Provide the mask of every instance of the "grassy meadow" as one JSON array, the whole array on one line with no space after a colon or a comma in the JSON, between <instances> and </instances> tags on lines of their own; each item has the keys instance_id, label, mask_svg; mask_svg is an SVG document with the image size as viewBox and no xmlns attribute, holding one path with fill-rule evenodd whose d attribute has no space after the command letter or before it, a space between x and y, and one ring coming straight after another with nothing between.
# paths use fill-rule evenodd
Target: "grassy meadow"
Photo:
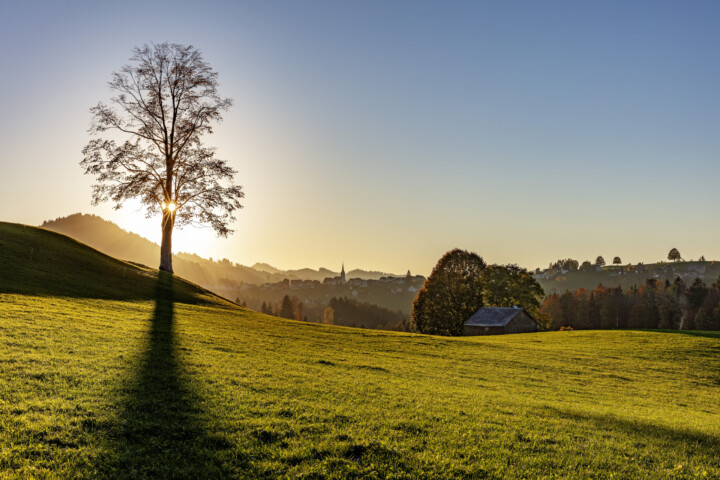
<instances>
[{"instance_id":1,"label":"grassy meadow","mask_svg":"<svg viewBox=\"0 0 720 480\"><path fill-rule=\"evenodd\" d=\"M579 331L468 338L447 338L316 325L279 319L242 309L180 279L107 257L63 236L28 227L0 225L0 478L365 478L408 479L433 478L720 478L720 335L652 331Z\"/></svg>"}]
</instances>

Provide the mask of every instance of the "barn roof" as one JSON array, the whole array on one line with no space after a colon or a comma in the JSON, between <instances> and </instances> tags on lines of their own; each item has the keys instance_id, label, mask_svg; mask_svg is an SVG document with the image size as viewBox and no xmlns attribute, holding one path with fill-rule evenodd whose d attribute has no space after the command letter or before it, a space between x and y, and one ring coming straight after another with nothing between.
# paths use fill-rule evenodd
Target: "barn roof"
<instances>
[{"instance_id":1,"label":"barn roof","mask_svg":"<svg viewBox=\"0 0 720 480\"><path fill-rule=\"evenodd\" d=\"M491 307L482 307L473 314L463 325L467 326L494 327L504 327L512 320L522 312L523 312L523 308Z\"/></svg>"}]
</instances>

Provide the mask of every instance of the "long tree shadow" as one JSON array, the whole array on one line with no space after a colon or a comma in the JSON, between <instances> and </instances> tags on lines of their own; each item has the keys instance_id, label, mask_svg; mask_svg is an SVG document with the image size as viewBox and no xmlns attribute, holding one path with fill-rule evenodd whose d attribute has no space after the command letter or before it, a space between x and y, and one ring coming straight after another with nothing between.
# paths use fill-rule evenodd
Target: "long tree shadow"
<instances>
[{"instance_id":1,"label":"long tree shadow","mask_svg":"<svg viewBox=\"0 0 720 480\"><path fill-rule=\"evenodd\" d=\"M175 329L173 290L173 276L160 272L155 291L156 303L147 346L141 358L136 376L129 382L117 425L112 429L114 465L106 472L108 477L119 478L224 478L253 476L249 462L233 450L233 445L219 432L209 432L198 392L194 390L180 362Z\"/></svg>"},{"instance_id":2,"label":"long tree shadow","mask_svg":"<svg viewBox=\"0 0 720 480\"><path fill-rule=\"evenodd\" d=\"M685 335L701 337L711 338L720 340L720 331L713 331L691 330L657 330L641 330L648 332L661 333L681 335Z\"/></svg>"},{"instance_id":3,"label":"long tree shadow","mask_svg":"<svg viewBox=\"0 0 720 480\"><path fill-rule=\"evenodd\" d=\"M680 446L686 451L694 455L702 452L715 459L720 459L720 437L715 435L694 430L692 428L674 427L661 425L642 420L625 419L614 415L588 412L580 412L549 405L541 408L550 415L583 423L591 424L595 427L632 436L645 442L652 441L672 447ZM720 466L720 461L715 461L713 466Z\"/></svg>"}]
</instances>

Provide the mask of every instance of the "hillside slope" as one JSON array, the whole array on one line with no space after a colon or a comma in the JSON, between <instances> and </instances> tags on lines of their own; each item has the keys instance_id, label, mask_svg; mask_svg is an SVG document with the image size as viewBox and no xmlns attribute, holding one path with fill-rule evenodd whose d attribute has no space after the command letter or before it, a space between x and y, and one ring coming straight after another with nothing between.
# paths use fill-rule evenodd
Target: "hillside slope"
<instances>
[{"instance_id":1,"label":"hillside slope","mask_svg":"<svg viewBox=\"0 0 720 480\"><path fill-rule=\"evenodd\" d=\"M53 296L132 300L155 300L155 289L158 283L158 271L141 265L118 260L64 235L40 228L0 222L0 293L12 293ZM209 303L228 304L224 299L192 283L175 278L174 300L183 303Z\"/></svg>"},{"instance_id":2,"label":"hillside slope","mask_svg":"<svg viewBox=\"0 0 720 480\"><path fill-rule=\"evenodd\" d=\"M75 241L38 229L0 223L3 292L0 299L0 478L303 478L307 479L532 478L720 478L720 336L711 334L624 331L555 332L482 338L445 338L308 324L269 317L209 299L179 278L137 269L131 285L103 285L103 277L119 283L126 264L102 255ZM42 270L19 264L32 242L46 249ZM44 286L41 279L65 286Z\"/></svg>"}]
</instances>

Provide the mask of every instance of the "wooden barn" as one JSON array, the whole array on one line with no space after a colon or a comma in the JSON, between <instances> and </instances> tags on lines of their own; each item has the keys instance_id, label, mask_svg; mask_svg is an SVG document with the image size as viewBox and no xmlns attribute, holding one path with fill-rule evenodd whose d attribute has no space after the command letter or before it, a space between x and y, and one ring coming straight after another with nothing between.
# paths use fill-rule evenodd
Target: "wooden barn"
<instances>
[{"instance_id":1,"label":"wooden barn","mask_svg":"<svg viewBox=\"0 0 720 480\"><path fill-rule=\"evenodd\" d=\"M465 336L484 335L489 335L536 332L541 329L541 325L527 312L524 309L515 307L509 308L505 308L483 307L476 311L463 325L463 333Z\"/></svg>"}]
</instances>

